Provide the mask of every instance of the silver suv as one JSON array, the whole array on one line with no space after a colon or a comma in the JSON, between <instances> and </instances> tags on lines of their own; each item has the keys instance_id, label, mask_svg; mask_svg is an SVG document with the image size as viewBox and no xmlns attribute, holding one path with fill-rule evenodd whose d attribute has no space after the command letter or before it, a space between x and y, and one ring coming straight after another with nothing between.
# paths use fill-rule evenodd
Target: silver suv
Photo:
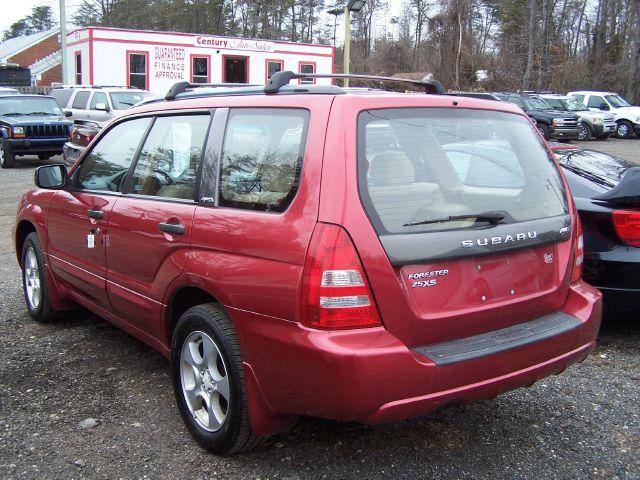
<instances>
[{"instance_id":1,"label":"silver suv","mask_svg":"<svg viewBox=\"0 0 640 480\"><path fill-rule=\"evenodd\" d=\"M71 111L74 122L84 122L88 121L102 123L107 121L116 116L121 111L128 109L142 101L155 97L148 91L130 87L84 86L72 85L74 86L59 86L52 89L51 94L64 110Z\"/></svg>"},{"instance_id":2,"label":"silver suv","mask_svg":"<svg viewBox=\"0 0 640 480\"><path fill-rule=\"evenodd\" d=\"M599 140L605 140L611 135L615 133L616 127L615 115L606 112L596 111L592 111L577 98L563 95L553 94L542 94L541 96L553 109L571 112L580 116L581 120L579 124L579 140L586 140L592 137Z\"/></svg>"}]
</instances>

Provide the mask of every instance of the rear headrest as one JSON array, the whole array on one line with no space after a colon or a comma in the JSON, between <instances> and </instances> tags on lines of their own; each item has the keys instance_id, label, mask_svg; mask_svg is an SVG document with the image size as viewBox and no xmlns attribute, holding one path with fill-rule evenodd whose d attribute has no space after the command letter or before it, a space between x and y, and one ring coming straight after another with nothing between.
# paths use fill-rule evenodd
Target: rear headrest
<instances>
[{"instance_id":1,"label":"rear headrest","mask_svg":"<svg viewBox=\"0 0 640 480\"><path fill-rule=\"evenodd\" d=\"M413 166L407 156L401 153L385 153L377 155L372 159L370 167L370 176L374 185L379 186L387 186L411 184L415 182L415 175Z\"/></svg>"}]
</instances>

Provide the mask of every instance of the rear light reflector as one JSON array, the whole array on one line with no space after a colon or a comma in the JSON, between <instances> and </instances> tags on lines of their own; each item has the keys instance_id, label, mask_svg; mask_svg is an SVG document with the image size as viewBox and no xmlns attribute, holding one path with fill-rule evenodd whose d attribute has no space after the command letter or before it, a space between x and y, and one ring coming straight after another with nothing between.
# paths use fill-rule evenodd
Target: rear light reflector
<instances>
[{"instance_id":1,"label":"rear light reflector","mask_svg":"<svg viewBox=\"0 0 640 480\"><path fill-rule=\"evenodd\" d=\"M301 302L301 322L310 327L326 329L339 329L377 326L381 324L377 308L361 262L353 243L344 229L336 225L319 223L313 233L304 266Z\"/></svg>"},{"instance_id":2,"label":"rear light reflector","mask_svg":"<svg viewBox=\"0 0 640 480\"><path fill-rule=\"evenodd\" d=\"M576 212L576 224L574 242L574 261L571 279L570 283L576 283L581 279L583 271L584 257L584 242L583 231L580 219Z\"/></svg>"},{"instance_id":3,"label":"rear light reflector","mask_svg":"<svg viewBox=\"0 0 640 480\"><path fill-rule=\"evenodd\" d=\"M612 212L613 221L617 234L624 243L630 246L636 247L640 247L640 211L634 210L617 210Z\"/></svg>"}]
</instances>

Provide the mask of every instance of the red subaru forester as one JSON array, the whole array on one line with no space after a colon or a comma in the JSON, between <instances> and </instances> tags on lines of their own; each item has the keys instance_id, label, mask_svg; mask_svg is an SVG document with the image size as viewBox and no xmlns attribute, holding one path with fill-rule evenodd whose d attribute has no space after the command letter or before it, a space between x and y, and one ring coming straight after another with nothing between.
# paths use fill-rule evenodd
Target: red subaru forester
<instances>
[{"instance_id":1,"label":"red subaru forester","mask_svg":"<svg viewBox=\"0 0 640 480\"><path fill-rule=\"evenodd\" d=\"M520 109L508 103L430 94L412 94L312 85L312 76L280 72L265 87L205 88L177 83L164 100L135 108L106 126L69 171L57 164L36 170L37 189L26 193L19 204L14 242L23 274L26 304L33 318L46 323L77 304L115 324L170 358L177 405L191 433L202 446L220 455L250 449L265 435L285 430L301 415L374 423L394 421L425 414L443 405L491 397L560 372L592 351L601 319L601 294L582 281L582 232L566 183L547 146ZM442 87L434 81L413 83L437 94Z\"/></svg>"}]
</instances>

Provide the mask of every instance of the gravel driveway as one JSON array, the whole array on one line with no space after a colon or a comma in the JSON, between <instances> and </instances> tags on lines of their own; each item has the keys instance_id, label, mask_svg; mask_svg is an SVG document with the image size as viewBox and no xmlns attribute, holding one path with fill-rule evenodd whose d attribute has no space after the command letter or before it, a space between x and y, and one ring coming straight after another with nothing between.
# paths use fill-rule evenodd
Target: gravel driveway
<instances>
[{"instance_id":1,"label":"gravel driveway","mask_svg":"<svg viewBox=\"0 0 640 480\"><path fill-rule=\"evenodd\" d=\"M606 318L595 354L559 376L542 380L531 388L514 391L490 401L445 408L423 418L377 427L302 418L291 431L277 436L257 451L229 458L218 458L199 449L180 420L172 395L168 363L155 351L90 314L73 314L55 325L40 325L30 320L23 303L19 271L9 236L19 195L31 185L35 162L21 162L19 168L0 171L0 387L0 478L220 478L287 479L458 478L462 479L567 478L640 478L640 318ZM588 147L610 151L640 163L640 140L589 142Z\"/></svg>"}]
</instances>

